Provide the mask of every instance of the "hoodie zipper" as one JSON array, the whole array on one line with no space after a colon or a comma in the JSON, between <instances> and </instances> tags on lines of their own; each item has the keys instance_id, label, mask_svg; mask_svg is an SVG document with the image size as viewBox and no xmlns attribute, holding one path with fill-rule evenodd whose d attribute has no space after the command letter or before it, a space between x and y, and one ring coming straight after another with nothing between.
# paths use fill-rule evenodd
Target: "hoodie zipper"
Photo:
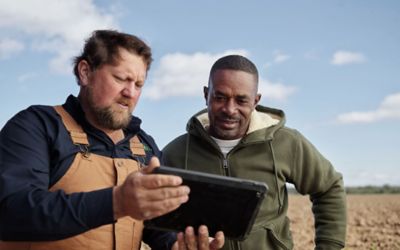
<instances>
[{"instance_id":1,"label":"hoodie zipper","mask_svg":"<svg viewBox=\"0 0 400 250\"><path fill-rule=\"evenodd\" d=\"M226 155L226 156L222 153L220 149L218 148L220 155L222 155L222 162L224 173L227 176L231 176L230 170L229 159L230 155L232 154L240 148L242 147L242 142L239 142L236 146L231 149Z\"/></svg>"},{"instance_id":2,"label":"hoodie zipper","mask_svg":"<svg viewBox=\"0 0 400 250\"><path fill-rule=\"evenodd\" d=\"M229 165L227 157L224 156L223 159L223 166L224 172L226 176L230 176L230 172Z\"/></svg>"}]
</instances>

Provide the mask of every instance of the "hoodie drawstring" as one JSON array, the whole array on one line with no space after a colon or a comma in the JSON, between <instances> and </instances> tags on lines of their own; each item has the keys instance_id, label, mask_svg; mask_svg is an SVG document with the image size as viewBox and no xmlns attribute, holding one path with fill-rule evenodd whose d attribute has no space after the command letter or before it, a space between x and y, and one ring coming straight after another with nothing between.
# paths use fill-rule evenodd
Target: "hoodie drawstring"
<instances>
[{"instance_id":1,"label":"hoodie drawstring","mask_svg":"<svg viewBox=\"0 0 400 250\"><path fill-rule=\"evenodd\" d=\"M272 144L272 140L269 140L269 145L268 143L271 152L273 164L273 168L275 177L275 182L277 193L278 201L279 205L278 210L278 214L280 214L283 206L280 193L278 179L277 167L275 163L276 163L275 158L275 156Z\"/></svg>"},{"instance_id":2,"label":"hoodie drawstring","mask_svg":"<svg viewBox=\"0 0 400 250\"><path fill-rule=\"evenodd\" d=\"M268 143L269 147L272 157L274 174L275 178L275 183L277 192L278 202L279 207L278 208L278 214L280 214L283 207L283 203L281 197L280 191L279 189L278 176L276 163L275 156L272 144L272 140L269 140ZM188 169L189 149L190 141L190 137L189 133L187 137L186 135L185 155L185 160L184 169Z\"/></svg>"},{"instance_id":3,"label":"hoodie drawstring","mask_svg":"<svg viewBox=\"0 0 400 250\"><path fill-rule=\"evenodd\" d=\"M188 135L186 137L185 155L185 160L184 169L188 169L188 165L189 151L189 149L190 135L188 132Z\"/></svg>"}]
</instances>

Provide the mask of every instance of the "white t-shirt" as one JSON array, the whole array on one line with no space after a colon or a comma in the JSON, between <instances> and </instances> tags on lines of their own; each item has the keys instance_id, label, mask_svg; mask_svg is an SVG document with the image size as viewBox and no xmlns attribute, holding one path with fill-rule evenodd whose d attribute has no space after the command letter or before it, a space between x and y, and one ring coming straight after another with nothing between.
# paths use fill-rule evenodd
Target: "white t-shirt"
<instances>
[{"instance_id":1,"label":"white t-shirt","mask_svg":"<svg viewBox=\"0 0 400 250\"><path fill-rule=\"evenodd\" d=\"M230 151L232 149L240 142L241 138L232 140L224 140L216 138L211 136L211 137L217 144L220 148L221 152L226 156Z\"/></svg>"}]
</instances>

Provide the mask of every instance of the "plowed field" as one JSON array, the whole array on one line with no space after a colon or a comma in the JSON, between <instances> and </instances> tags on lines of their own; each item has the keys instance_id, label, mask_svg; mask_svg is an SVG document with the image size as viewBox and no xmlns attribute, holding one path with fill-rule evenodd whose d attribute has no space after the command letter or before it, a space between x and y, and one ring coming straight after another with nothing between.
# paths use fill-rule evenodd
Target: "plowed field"
<instances>
[{"instance_id":1,"label":"plowed field","mask_svg":"<svg viewBox=\"0 0 400 250\"><path fill-rule=\"evenodd\" d=\"M400 195L385 195L347 195L347 201L348 221L346 243L346 250L360 249L365 250L377 250L381 249L388 250L400 250ZM295 244L295 249L300 250L311 249L315 246L313 240L314 236L313 219L311 209L311 205L307 197L296 195L290 195L289 200L289 211L288 215L291 220L291 226L292 234Z\"/></svg>"}]
</instances>

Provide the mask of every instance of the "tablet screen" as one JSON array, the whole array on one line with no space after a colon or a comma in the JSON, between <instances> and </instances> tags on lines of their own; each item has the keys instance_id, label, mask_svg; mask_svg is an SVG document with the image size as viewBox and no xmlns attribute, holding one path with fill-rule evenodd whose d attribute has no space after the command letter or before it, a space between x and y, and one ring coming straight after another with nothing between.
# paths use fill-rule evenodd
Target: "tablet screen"
<instances>
[{"instance_id":1,"label":"tablet screen","mask_svg":"<svg viewBox=\"0 0 400 250\"><path fill-rule=\"evenodd\" d=\"M187 226L192 226L197 229L200 225L207 225L211 237L218 231L223 231L226 238L241 240L245 239L250 231L262 202L268 189L266 183L243 179L216 175L195 171L185 170L163 166L154 169L153 173L177 175L182 177L183 184L190 187L189 201L183 204L177 209L167 214L144 222L146 227L164 230L180 231L184 231Z\"/></svg>"}]
</instances>

